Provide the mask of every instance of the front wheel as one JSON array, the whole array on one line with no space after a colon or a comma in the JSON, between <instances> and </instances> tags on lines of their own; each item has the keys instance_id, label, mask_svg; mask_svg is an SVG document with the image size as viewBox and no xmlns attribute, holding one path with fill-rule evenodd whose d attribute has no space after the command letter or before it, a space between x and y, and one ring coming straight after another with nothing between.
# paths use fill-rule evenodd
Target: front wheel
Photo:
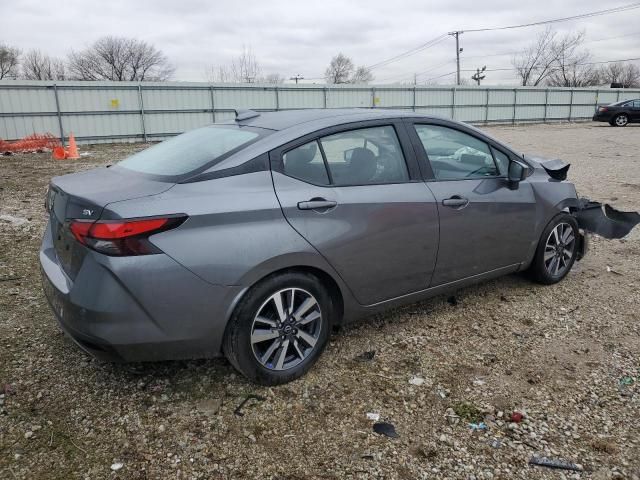
<instances>
[{"instance_id":1,"label":"front wheel","mask_svg":"<svg viewBox=\"0 0 640 480\"><path fill-rule=\"evenodd\" d=\"M618 114L613 120L612 125L613 125L617 127L623 127L627 125L628 123L628 116L625 114Z\"/></svg>"},{"instance_id":2,"label":"front wheel","mask_svg":"<svg viewBox=\"0 0 640 480\"><path fill-rule=\"evenodd\" d=\"M269 277L250 289L234 313L227 328L224 341L224 353L235 368L252 381L264 385L277 385L291 381L305 374L317 360L324 349L329 337L331 326L331 300L321 282L313 274L290 272Z\"/></svg>"},{"instance_id":3,"label":"front wheel","mask_svg":"<svg viewBox=\"0 0 640 480\"><path fill-rule=\"evenodd\" d=\"M547 226L543 232L530 270L533 279L540 283L549 285L561 281L571 269L577 257L579 232L577 222L572 215L564 213L555 217Z\"/></svg>"}]
</instances>

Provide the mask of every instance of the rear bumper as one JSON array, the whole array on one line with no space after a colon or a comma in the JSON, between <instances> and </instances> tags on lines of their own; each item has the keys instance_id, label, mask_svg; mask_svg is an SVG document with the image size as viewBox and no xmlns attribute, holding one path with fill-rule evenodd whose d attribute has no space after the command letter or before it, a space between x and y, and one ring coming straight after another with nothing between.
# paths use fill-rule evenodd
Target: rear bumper
<instances>
[{"instance_id":1,"label":"rear bumper","mask_svg":"<svg viewBox=\"0 0 640 480\"><path fill-rule=\"evenodd\" d=\"M47 226L40 254L40 260L44 292L63 331L84 350L96 357L109 361L144 361L210 357L220 355L225 326L236 300L242 292L242 287L215 286L207 283L164 254L129 257L109 257L88 250L73 282L59 265L51 237L51 228Z\"/></svg>"},{"instance_id":2,"label":"rear bumper","mask_svg":"<svg viewBox=\"0 0 640 480\"><path fill-rule=\"evenodd\" d=\"M592 118L593 121L606 122L610 122L612 118L612 113L606 112L604 113L595 113Z\"/></svg>"}]
</instances>

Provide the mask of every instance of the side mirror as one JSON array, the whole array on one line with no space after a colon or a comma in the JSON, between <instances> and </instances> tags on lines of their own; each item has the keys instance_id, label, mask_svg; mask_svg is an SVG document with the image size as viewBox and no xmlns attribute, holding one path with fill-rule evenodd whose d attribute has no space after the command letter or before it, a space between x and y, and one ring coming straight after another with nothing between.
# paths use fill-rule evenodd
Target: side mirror
<instances>
[{"instance_id":1,"label":"side mirror","mask_svg":"<svg viewBox=\"0 0 640 480\"><path fill-rule=\"evenodd\" d=\"M518 188L519 182L525 179L528 173L528 166L521 162L516 160L511 160L509 164L508 173L508 178L510 186L515 189Z\"/></svg>"}]
</instances>

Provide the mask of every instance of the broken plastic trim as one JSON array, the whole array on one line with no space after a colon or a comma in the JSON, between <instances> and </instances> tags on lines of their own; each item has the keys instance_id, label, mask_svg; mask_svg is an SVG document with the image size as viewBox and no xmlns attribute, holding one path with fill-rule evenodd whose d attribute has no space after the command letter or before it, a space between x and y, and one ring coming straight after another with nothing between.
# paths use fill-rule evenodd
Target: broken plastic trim
<instances>
[{"instance_id":1,"label":"broken plastic trim","mask_svg":"<svg viewBox=\"0 0 640 480\"><path fill-rule=\"evenodd\" d=\"M585 198L580 198L578 208L574 213L580 228L608 239L619 239L625 237L640 221L640 214L637 212L626 212L620 211L609 205L595 202Z\"/></svg>"},{"instance_id":2,"label":"broken plastic trim","mask_svg":"<svg viewBox=\"0 0 640 480\"><path fill-rule=\"evenodd\" d=\"M566 180L568 171L571 165L559 159L554 159L541 162L540 164L545 170L549 176L556 180L562 181Z\"/></svg>"}]
</instances>

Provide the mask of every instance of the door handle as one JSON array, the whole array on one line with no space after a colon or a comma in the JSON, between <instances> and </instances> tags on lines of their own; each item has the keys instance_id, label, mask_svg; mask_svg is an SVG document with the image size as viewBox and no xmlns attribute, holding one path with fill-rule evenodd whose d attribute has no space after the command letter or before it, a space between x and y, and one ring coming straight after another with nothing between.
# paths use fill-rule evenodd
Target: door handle
<instances>
[{"instance_id":1,"label":"door handle","mask_svg":"<svg viewBox=\"0 0 640 480\"><path fill-rule=\"evenodd\" d=\"M306 201L299 202L297 205L299 210L325 210L333 208L337 206L337 202L332 200L328 200L321 198L313 198L313 199Z\"/></svg>"},{"instance_id":2,"label":"door handle","mask_svg":"<svg viewBox=\"0 0 640 480\"><path fill-rule=\"evenodd\" d=\"M461 209L465 207L469 204L469 199L465 198L458 195L455 195L451 197L442 201L442 204L449 207Z\"/></svg>"}]
</instances>

